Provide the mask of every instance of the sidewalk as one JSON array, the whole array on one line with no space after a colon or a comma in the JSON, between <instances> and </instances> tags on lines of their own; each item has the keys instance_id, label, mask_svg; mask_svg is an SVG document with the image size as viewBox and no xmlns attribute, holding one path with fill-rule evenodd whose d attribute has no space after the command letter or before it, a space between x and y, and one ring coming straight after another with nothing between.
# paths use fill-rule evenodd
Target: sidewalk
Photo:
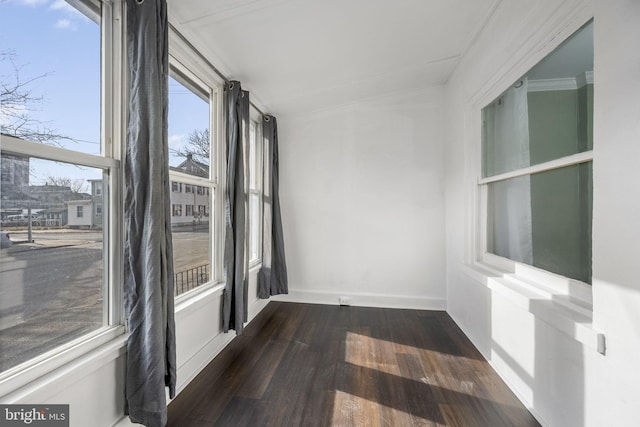
<instances>
[{"instance_id":1,"label":"sidewalk","mask_svg":"<svg viewBox=\"0 0 640 427\"><path fill-rule=\"evenodd\" d=\"M31 242L21 241L14 241L12 246L4 250L6 254L11 254L35 250L54 248L83 245L83 244L96 243L90 240L81 240L77 239L69 240L52 239L48 240L44 239L41 240L35 240Z\"/></svg>"}]
</instances>

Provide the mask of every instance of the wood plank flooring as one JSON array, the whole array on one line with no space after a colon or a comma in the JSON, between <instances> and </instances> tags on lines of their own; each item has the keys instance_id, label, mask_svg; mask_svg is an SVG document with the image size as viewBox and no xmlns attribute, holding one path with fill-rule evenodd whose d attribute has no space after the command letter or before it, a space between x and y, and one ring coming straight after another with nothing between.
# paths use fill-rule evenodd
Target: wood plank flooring
<instances>
[{"instance_id":1,"label":"wood plank flooring","mask_svg":"<svg viewBox=\"0 0 640 427\"><path fill-rule=\"evenodd\" d=\"M271 302L238 337L179 394L169 406L169 426L183 427L228 426L440 426L485 427L539 426L536 420L516 398L446 313L442 312L316 305Z\"/></svg>"}]
</instances>

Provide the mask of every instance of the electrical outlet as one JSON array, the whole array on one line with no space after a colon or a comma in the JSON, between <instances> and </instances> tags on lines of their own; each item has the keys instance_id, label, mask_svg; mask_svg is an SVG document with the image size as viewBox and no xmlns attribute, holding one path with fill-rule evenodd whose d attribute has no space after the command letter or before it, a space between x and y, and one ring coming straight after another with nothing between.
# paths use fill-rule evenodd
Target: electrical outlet
<instances>
[{"instance_id":1,"label":"electrical outlet","mask_svg":"<svg viewBox=\"0 0 640 427\"><path fill-rule=\"evenodd\" d=\"M344 306L349 306L350 304L350 298L342 296L340 297L339 298L339 305Z\"/></svg>"}]
</instances>

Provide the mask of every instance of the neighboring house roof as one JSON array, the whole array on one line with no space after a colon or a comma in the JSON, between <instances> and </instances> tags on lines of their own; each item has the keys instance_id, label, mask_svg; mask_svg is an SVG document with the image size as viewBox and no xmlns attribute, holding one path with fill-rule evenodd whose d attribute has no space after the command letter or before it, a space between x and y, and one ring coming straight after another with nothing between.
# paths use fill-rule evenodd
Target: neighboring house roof
<instances>
[{"instance_id":1,"label":"neighboring house roof","mask_svg":"<svg viewBox=\"0 0 640 427\"><path fill-rule=\"evenodd\" d=\"M190 153L185 160L177 166L171 166L170 169L176 171L207 178L209 175L209 166L202 162L195 160Z\"/></svg>"}]
</instances>

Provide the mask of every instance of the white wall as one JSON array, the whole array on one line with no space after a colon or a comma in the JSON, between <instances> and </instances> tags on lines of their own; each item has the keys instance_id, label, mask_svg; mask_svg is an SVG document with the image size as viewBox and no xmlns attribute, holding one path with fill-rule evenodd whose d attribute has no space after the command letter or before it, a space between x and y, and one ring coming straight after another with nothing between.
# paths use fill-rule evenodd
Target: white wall
<instances>
[{"instance_id":1,"label":"white wall","mask_svg":"<svg viewBox=\"0 0 640 427\"><path fill-rule=\"evenodd\" d=\"M594 93L594 208L593 231L593 271L594 321L607 335L608 355L591 378L593 398L588 403L594 405L594 417L602 426L610 421L608 414L614 414L618 425L638 425L640 415L640 370L637 365L640 360L640 283L636 269L640 258L640 198L637 186L640 181L640 170L636 162L640 157L640 51L628 47L640 39L640 2L635 0L596 2L595 67L594 73L599 81Z\"/></svg>"},{"instance_id":2,"label":"white wall","mask_svg":"<svg viewBox=\"0 0 640 427\"><path fill-rule=\"evenodd\" d=\"M632 48L640 38L640 2L633 0L612 0L604 2L547 0L535 2L521 0L501 3L480 36L471 46L446 89L446 158L447 310L544 426L636 426L640 417L640 288L635 269L640 258L640 225L640 199L635 188L640 179L640 169L635 165L640 156L640 52ZM473 278L464 267L468 259L472 229L473 189L478 182L468 172L478 159L476 141L468 125L479 91L517 78L544 55L544 41L557 44L559 35L588 18L594 14L595 44L593 279L593 330L604 332L608 351L603 355L553 326L554 322L539 316L534 307L524 305Z\"/></svg>"},{"instance_id":3,"label":"white wall","mask_svg":"<svg viewBox=\"0 0 640 427\"><path fill-rule=\"evenodd\" d=\"M339 296L349 296L351 305L444 309L444 226L442 118L442 87L409 94L397 94L363 101L318 112L278 118L280 153L280 193L289 277L290 295L281 300L337 304Z\"/></svg>"}]
</instances>

